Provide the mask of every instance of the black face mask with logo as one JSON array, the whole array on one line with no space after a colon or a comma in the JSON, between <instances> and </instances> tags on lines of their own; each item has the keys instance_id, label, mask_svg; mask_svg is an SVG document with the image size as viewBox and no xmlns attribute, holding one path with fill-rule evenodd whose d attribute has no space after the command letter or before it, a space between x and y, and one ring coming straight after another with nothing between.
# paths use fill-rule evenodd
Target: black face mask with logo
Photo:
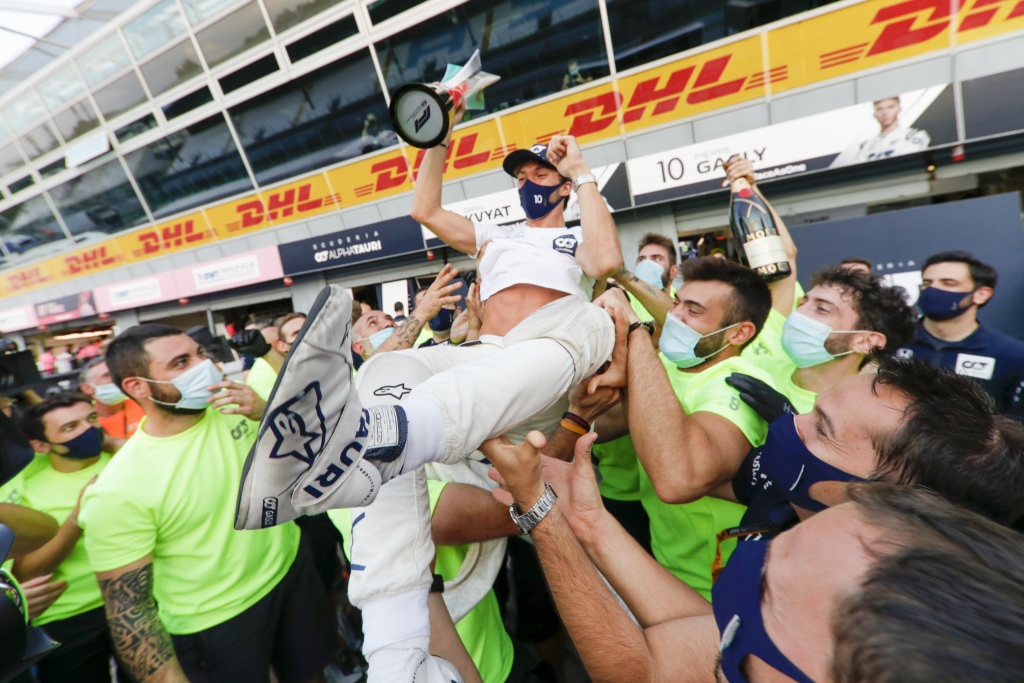
<instances>
[{"instance_id":1,"label":"black face mask with logo","mask_svg":"<svg viewBox=\"0 0 1024 683\"><path fill-rule=\"evenodd\" d=\"M443 308L429 321L429 325L432 331L439 332L450 330L455 318L456 312L451 309Z\"/></svg>"}]
</instances>

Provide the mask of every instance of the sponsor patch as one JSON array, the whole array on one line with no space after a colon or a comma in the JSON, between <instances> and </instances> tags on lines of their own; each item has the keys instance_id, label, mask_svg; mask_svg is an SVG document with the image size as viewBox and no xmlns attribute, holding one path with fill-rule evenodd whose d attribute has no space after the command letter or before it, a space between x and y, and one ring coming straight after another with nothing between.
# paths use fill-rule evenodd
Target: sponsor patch
<instances>
[{"instance_id":1,"label":"sponsor patch","mask_svg":"<svg viewBox=\"0 0 1024 683\"><path fill-rule=\"evenodd\" d=\"M267 497L263 499L263 512L261 524L263 528L268 528L276 525L278 505L278 498L274 497Z\"/></svg>"},{"instance_id":2,"label":"sponsor patch","mask_svg":"<svg viewBox=\"0 0 1024 683\"><path fill-rule=\"evenodd\" d=\"M571 256L575 256L575 252L578 245L578 240L571 234L567 234L555 238L552 246L555 251L566 254Z\"/></svg>"},{"instance_id":3,"label":"sponsor patch","mask_svg":"<svg viewBox=\"0 0 1024 683\"><path fill-rule=\"evenodd\" d=\"M404 383L397 385L389 385L381 386L373 392L373 395L382 397L387 396L393 397L397 400L401 400L406 394L411 393L411 389L407 387Z\"/></svg>"},{"instance_id":4,"label":"sponsor patch","mask_svg":"<svg viewBox=\"0 0 1024 683\"><path fill-rule=\"evenodd\" d=\"M960 353L957 357L955 367L956 374L968 376L980 379L990 380L993 376L995 363L995 359L991 357L979 356Z\"/></svg>"},{"instance_id":5,"label":"sponsor patch","mask_svg":"<svg viewBox=\"0 0 1024 683\"><path fill-rule=\"evenodd\" d=\"M268 426L276 441L269 455L272 458L295 457L310 466L324 446L325 440L325 421L320 405L322 396L319 381L313 381L302 392L273 410L267 418Z\"/></svg>"}]
</instances>

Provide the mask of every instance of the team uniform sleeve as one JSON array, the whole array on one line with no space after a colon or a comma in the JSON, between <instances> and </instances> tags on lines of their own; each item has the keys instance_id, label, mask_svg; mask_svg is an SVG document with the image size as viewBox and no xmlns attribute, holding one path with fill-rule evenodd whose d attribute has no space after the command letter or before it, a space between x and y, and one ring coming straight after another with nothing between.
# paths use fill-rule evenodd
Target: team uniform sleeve
<instances>
[{"instance_id":1,"label":"team uniform sleeve","mask_svg":"<svg viewBox=\"0 0 1024 683\"><path fill-rule=\"evenodd\" d=\"M85 531L84 536L90 564L94 572L110 571L134 562L154 551L156 543L157 531L153 512L138 501L120 491L112 490L95 491L95 485L88 489L84 497L79 521Z\"/></svg>"},{"instance_id":2,"label":"team uniform sleeve","mask_svg":"<svg viewBox=\"0 0 1024 683\"><path fill-rule=\"evenodd\" d=\"M749 366L741 368L733 368L703 385L693 403L693 413L706 412L718 415L733 423L753 446L758 446L764 443L767 434L768 424L743 402L738 391L725 383L725 378L733 371L741 371L774 386L771 377L760 369Z\"/></svg>"}]
</instances>

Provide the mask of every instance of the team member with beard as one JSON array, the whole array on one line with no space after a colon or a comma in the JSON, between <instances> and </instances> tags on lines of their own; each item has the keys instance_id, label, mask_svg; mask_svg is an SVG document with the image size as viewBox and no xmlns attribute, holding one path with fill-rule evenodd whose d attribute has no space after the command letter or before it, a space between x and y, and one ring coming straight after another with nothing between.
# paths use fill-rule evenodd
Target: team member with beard
<instances>
[{"instance_id":1,"label":"team member with beard","mask_svg":"<svg viewBox=\"0 0 1024 683\"><path fill-rule=\"evenodd\" d=\"M266 681L271 667L281 682L315 680L329 661L332 627L325 594L294 523L246 534L232 530L236 488L265 403L246 385L229 381L191 338L167 325L147 324L127 329L112 342L106 358L115 384L141 405L147 415L139 430L83 498L81 517L89 559L102 590L107 619L118 656L137 681Z\"/></svg>"}]
</instances>

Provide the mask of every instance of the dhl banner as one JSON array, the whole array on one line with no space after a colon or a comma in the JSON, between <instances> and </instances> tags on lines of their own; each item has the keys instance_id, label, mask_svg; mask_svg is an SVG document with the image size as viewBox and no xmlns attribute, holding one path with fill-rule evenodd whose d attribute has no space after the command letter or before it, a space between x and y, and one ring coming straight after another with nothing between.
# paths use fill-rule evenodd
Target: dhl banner
<instances>
[{"instance_id":1,"label":"dhl banner","mask_svg":"<svg viewBox=\"0 0 1024 683\"><path fill-rule=\"evenodd\" d=\"M563 96L481 122L461 125L455 132L446 162L445 179L455 179L500 167L501 159L510 151L567 132L585 145L796 88L1024 29L1024 0L868 0L721 44L639 72L571 90ZM152 226L121 235L64 256L0 275L0 296L18 294L82 275L305 219L341 208L347 208L411 190L424 152L410 147L400 147Z\"/></svg>"}]
</instances>

